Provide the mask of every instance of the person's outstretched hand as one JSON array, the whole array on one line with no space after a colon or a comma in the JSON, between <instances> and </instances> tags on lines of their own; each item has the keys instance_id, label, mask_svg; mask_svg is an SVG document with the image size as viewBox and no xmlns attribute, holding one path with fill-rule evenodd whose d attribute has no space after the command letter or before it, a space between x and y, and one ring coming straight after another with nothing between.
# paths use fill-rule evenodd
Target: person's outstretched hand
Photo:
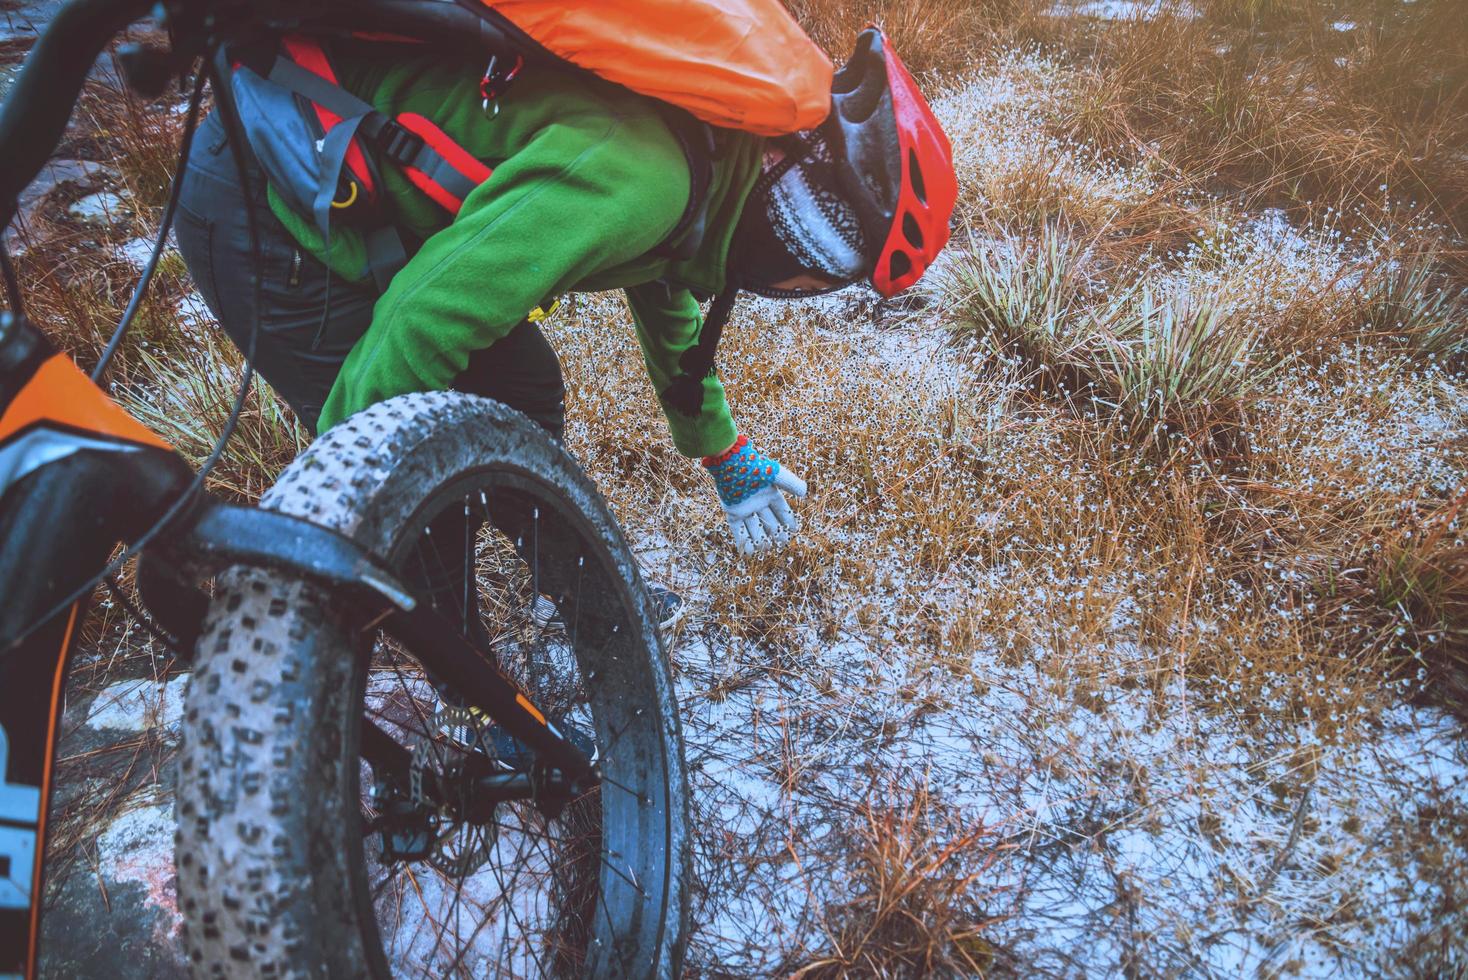
<instances>
[{"instance_id":1,"label":"person's outstretched hand","mask_svg":"<svg viewBox=\"0 0 1468 980\"><path fill-rule=\"evenodd\" d=\"M799 527L799 522L785 497L785 492L801 498L808 492L805 482L774 459L763 454L742 434L729 449L717 456L703 458L703 463L713 478L737 547L743 554L751 554L788 541Z\"/></svg>"}]
</instances>

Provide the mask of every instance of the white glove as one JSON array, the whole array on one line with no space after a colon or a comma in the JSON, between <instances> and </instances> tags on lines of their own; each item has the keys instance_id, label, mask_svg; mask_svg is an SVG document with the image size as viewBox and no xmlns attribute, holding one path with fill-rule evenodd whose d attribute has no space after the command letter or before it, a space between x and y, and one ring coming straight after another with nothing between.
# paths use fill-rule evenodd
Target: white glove
<instances>
[{"instance_id":1,"label":"white glove","mask_svg":"<svg viewBox=\"0 0 1468 980\"><path fill-rule=\"evenodd\" d=\"M800 525L785 496L786 492L803 498L808 490L805 482L773 459L759 452L745 436L740 436L730 449L716 457L706 457L703 462L713 478L737 548L746 555L788 542Z\"/></svg>"}]
</instances>

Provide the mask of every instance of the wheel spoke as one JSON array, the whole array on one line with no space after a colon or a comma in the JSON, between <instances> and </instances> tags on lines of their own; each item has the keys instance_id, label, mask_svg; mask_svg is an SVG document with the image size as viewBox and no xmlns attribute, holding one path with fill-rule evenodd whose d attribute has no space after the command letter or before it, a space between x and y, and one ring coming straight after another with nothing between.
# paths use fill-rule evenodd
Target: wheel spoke
<instances>
[{"instance_id":1,"label":"wheel spoke","mask_svg":"<svg viewBox=\"0 0 1468 980\"><path fill-rule=\"evenodd\" d=\"M547 972L537 952L537 944L526 929L515 910L513 901L506 901L503 906L508 913L506 924L506 929L512 921L516 928L517 935L521 937L535 962L540 975L545 976ZM498 865L491 866L502 896L512 894L510 888L506 886ZM517 866L515 873L517 877L520 870Z\"/></svg>"},{"instance_id":2,"label":"wheel spoke","mask_svg":"<svg viewBox=\"0 0 1468 980\"><path fill-rule=\"evenodd\" d=\"M629 886L622 901L647 900L643 865L606 846L599 833L604 809L645 805L650 799L639 785L602 774L602 782L617 789L627 802L607 802L596 789L573 800L557 820L544 820L529 802L502 804L486 825L471 825L453 815L470 800L443 800L435 849L440 856L431 884L412 873L388 873L371 889L374 903L394 902L395 912L382 911L393 932L384 939L404 956L421 949L411 975L464 976L492 946L490 975L539 975L584 966L601 919L614 938L624 914L608 906L602 885L616 879ZM558 556L544 554L549 526L539 505L506 501L508 541L494 520L485 487L458 494L443 514L463 509L462 563L452 561L441 537L454 525L435 516L422 524L406 555L432 602L457 614L464 635L474 636L475 618L497 637L490 642L501 665L559 724L608 732L601 757L618 752L624 740L644 737L647 716L638 700L595 695L598 672L618 669L618 658L627 655L629 617L607 622L586 636L581 629L589 584L600 573L583 552L573 552L575 564L550 565ZM363 710L398 741L421 745L418 764L440 772L474 753L495 753L494 722L472 725L472 737L446 741L423 695L430 683L401 656L409 651L388 647L378 672L392 678L393 694ZM535 602L545 588L565 588L569 578L571 591L549 596L560 618L554 630L539 617ZM419 922L405 910L408 887L418 896ZM494 898L481 906L469 896L493 892Z\"/></svg>"}]
</instances>

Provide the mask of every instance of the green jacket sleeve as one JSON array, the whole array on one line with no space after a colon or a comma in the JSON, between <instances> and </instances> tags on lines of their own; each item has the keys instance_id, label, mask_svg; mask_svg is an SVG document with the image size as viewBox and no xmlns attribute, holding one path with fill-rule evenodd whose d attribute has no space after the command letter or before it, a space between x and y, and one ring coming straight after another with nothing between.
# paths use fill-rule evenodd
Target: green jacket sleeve
<instances>
[{"instance_id":1,"label":"green jacket sleeve","mask_svg":"<svg viewBox=\"0 0 1468 980\"><path fill-rule=\"evenodd\" d=\"M689 193L687 167L678 145L654 115L608 112L601 105L594 110L572 112L543 127L466 198L462 209L450 226L432 235L394 279L377 304L370 327L350 353L323 407L319 428L324 431L352 413L391 396L408 392L445 389L465 369L471 352L493 345L542 300L571 289L582 279L646 253L658 245L679 220Z\"/></svg>"},{"instance_id":2,"label":"green jacket sleeve","mask_svg":"<svg viewBox=\"0 0 1468 980\"><path fill-rule=\"evenodd\" d=\"M659 281L626 289L648 373L656 391L661 393L680 370L679 357L697 342L702 326L702 318L698 304L688 289L668 287ZM728 408L723 386L716 373L703 379L703 401L700 414L690 417L669 406L659 398L675 446L683 455L691 457L714 455L729 447L735 440L737 431Z\"/></svg>"},{"instance_id":3,"label":"green jacket sleeve","mask_svg":"<svg viewBox=\"0 0 1468 980\"><path fill-rule=\"evenodd\" d=\"M732 446L737 433L718 373L703 379L703 409L696 415L685 415L662 400L661 392L678 373L678 358L696 343L703 328L703 318L696 300L687 289L669 288L659 281L627 289L627 301L637 322L637 342L642 343L643 360L668 424L674 446L685 456L712 456Z\"/></svg>"}]
</instances>

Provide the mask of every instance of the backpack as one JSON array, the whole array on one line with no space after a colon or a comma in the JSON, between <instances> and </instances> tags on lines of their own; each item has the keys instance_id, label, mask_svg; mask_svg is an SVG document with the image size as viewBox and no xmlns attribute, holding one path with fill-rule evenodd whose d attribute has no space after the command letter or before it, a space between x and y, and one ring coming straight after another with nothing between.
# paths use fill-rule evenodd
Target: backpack
<instances>
[{"instance_id":1,"label":"backpack","mask_svg":"<svg viewBox=\"0 0 1468 980\"><path fill-rule=\"evenodd\" d=\"M466 37L489 59L481 87L490 126L496 102L528 62L587 72L655 99L690 165L691 193L684 215L657 251L671 258L690 258L702 241L718 126L772 136L818 125L829 112L832 65L775 0L461 0L458 4L424 3L442 25L445 10L469 19L468 25L447 21L461 48ZM408 249L386 215L381 198L380 167L392 165L451 216L457 214L467 194L492 172L423 115L404 113L392 119L341 87L319 35L299 33L228 50L230 93L252 150L278 195L297 213L310 216L327 244L335 224L344 223L362 233L369 272L381 289L408 259ZM333 32L408 46L420 39L340 27Z\"/></svg>"},{"instance_id":2,"label":"backpack","mask_svg":"<svg viewBox=\"0 0 1468 980\"><path fill-rule=\"evenodd\" d=\"M484 0L460 0L523 44L537 46L557 57L615 83L683 109L707 124L776 137L819 126L829 113L833 67L828 57L814 44L778 0Z\"/></svg>"}]
</instances>

